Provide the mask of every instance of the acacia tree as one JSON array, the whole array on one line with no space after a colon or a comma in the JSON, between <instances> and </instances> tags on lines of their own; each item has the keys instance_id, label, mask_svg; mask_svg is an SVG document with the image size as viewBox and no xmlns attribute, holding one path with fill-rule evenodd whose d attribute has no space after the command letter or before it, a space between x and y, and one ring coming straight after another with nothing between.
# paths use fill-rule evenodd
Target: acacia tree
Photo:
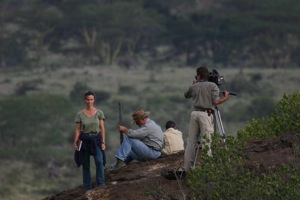
<instances>
[{"instance_id":1,"label":"acacia tree","mask_svg":"<svg viewBox=\"0 0 300 200\"><path fill-rule=\"evenodd\" d=\"M0 4L0 43L3 44L3 43L5 39L4 27L6 20L7 13L8 1L1 1ZM3 45L0 45L0 67L5 67L6 65L6 63L4 57L4 47Z\"/></svg>"},{"instance_id":2,"label":"acacia tree","mask_svg":"<svg viewBox=\"0 0 300 200\"><path fill-rule=\"evenodd\" d=\"M62 11L57 8L56 6L49 4L45 1L41 1L35 0L37 1L24 2L23 6L20 7L20 12L18 13L19 23L22 27L24 32L27 34L30 41L29 50L35 53L34 59L39 63L44 55L48 45L51 43L51 38L47 37L56 29L56 27L63 18L64 15Z\"/></svg>"},{"instance_id":3,"label":"acacia tree","mask_svg":"<svg viewBox=\"0 0 300 200\"><path fill-rule=\"evenodd\" d=\"M256 33L254 38L252 38L252 52L256 53L259 57L263 63L269 67L276 68L285 68L288 64L292 64L290 59L292 54L299 49L299 39L300 30L298 20L300 17L300 13L297 11L300 9L300 5L299 1L292 0L286 1L279 1L281 0L271 1L270 0L265 2L265 4L259 5L256 12L253 16L258 20L260 20L260 28Z\"/></svg>"},{"instance_id":4,"label":"acacia tree","mask_svg":"<svg viewBox=\"0 0 300 200\"><path fill-rule=\"evenodd\" d=\"M237 0L225 0L222 18L228 22L225 24L226 30L224 34L231 36L230 41L231 44L237 44L233 47L239 54L247 49L247 53L252 55L254 59L259 60L259 64L266 67L279 68L285 67L289 64L293 64L290 59L293 53L299 50L299 39L300 29L298 25L298 21L300 14L297 10L300 10L300 2L296 0L273 0L257 1L245 0L241 1Z\"/></svg>"},{"instance_id":5,"label":"acacia tree","mask_svg":"<svg viewBox=\"0 0 300 200\"><path fill-rule=\"evenodd\" d=\"M35 61L40 61L48 50L52 50L56 53L70 51L83 56L92 62L108 64L113 64L121 57L131 56L145 50L154 58L158 58L157 50L163 47L169 51L159 58L166 60L185 57L185 64L192 65L203 61L224 66L229 65L243 65L248 67L255 64L276 68L282 68L290 64L296 65L298 61L297 54L300 50L299 45L299 37L300 29L298 25L300 2L296 0L267 0L259 2L250 0L207 0L203 1L193 0L182 1L178 0L130 0L126 1L120 0L42 0L2 0L0 4L0 65L3 66L26 62L26 49ZM68 44L68 49L65 48L64 44ZM73 46L69 47L71 42Z\"/></svg>"},{"instance_id":6,"label":"acacia tree","mask_svg":"<svg viewBox=\"0 0 300 200\"><path fill-rule=\"evenodd\" d=\"M79 4L70 11L65 11L67 14L67 22L68 32L73 32L84 46L83 50L85 49L90 60L97 58L99 62L109 65L115 63L120 56L130 56L134 54L139 43L147 37L152 37L158 33L161 27L160 22L161 19L159 14L152 10L145 10L141 0L127 2L118 1L111 3L106 3L108 2L101 3L94 1L89 1L84 4Z\"/></svg>"},{"instance_id":7,"label":"acacia tree","mask_svg":"<svg viewBox=\"0 0 300 200\"><path fill-rule=\"evenodd\" d=\"M24 40L22 40L22 35L21 30L16 21L16 15L13 14L18 12L18 7L16 2L12 0L2 0L0 3L0 68L4 68L12 66L16 66L25 61L26 57L25 46Z\"/></svg>"},{"instance_id":8,"label":"acacia tree","mask_svg":"<svg viewBox=\"0 0 300 200\"><path fill-rule=\"evenodd\" d=\"M198 2L194 4L195 10L191 9L183 14L183 12L174 12L174 4L167 26L168 33L166 34L175 56L185 54L186 60L186 64L190 65L200 61L220 63L224 66L228 65L241 66L250 66L256 64L262 65L266 67L281 68L285 67L289 64L295 64L291 59L299 50L299 37L300 29L298 24L300 3L296 0L268 0L260 2L249 0L225 0L216 2L208 1L209 4Z\"/></svg>"}]
</instances>

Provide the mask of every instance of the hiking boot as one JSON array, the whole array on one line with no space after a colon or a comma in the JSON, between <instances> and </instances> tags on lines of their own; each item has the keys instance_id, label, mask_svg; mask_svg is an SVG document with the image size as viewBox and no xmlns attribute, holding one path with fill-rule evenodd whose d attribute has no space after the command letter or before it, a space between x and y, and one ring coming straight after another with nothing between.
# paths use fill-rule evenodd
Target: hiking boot
<instances>
[{"instance_id":1,"label":"hiking boot","mask_svg":"<svg viewBox=\"0 0 300 200\"><path fill-rule=\"evenodd\" d=\"M127 165L125 162L119 159L117 159L117 161L115 165L110 169L110 171L114 171L124 167Z\"/></svg>"},{"instance_id":2,"label":"hiking boot","mask_svg":"<svg viewBox=\"0 0 300 200\"><path fill-rule=\"evenodd\" d=\"M96 189L105 189L106 187L106 185L99 185L101 186L97 186Z\"/></svg>"}]
</instances>

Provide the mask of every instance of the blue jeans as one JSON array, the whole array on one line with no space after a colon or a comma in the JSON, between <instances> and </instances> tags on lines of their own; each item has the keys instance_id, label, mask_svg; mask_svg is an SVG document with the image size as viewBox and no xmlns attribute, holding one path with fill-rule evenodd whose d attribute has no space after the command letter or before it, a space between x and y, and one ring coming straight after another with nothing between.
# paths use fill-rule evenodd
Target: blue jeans
<instances>
[{"instance_id":1,"label":"blue jeans","mask_svg":"<svg viewBox=\"0 0 300 200\"><path fill-rule=\"evenodd\" d=\"M85 149L82 153L83 158L82 167L83 177L84 189L86 190L90 190L92 189L92 185L90 167L90 146L93 143L89 142L87 144L87 149ZM96 178L97 186L104 186L105 184L104 170L103 159L103 155L101 150L97 145L96 150L96 155L93 155L94 159L94 162L96 166Z\"/></svg>"},{"instance_id":2,"label":"blue jeans","mask_svg":"<svg viewBox=\"0 0 300 200\"><path fill-rule=\"evenodd\" d=\"M161 152L159 151L157 151L149 147L139 140L128 137L126 137L122 143L115 156L117 158L127 163L127 164L133 160L142 161L150 160L158 158L161 154Z\"/></svg>"}]
</instances>

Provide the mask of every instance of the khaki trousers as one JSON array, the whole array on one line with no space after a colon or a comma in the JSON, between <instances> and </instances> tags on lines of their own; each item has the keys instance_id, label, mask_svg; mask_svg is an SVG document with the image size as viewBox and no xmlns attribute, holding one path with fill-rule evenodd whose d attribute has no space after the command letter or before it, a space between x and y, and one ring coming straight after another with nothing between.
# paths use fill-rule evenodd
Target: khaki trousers
<instances>
[{"instance_id":1,"label":"khaki trousers","mask_svg":"<svg viewBox=\"0 0 300 200\"><path fill-rule=\"evenodd\" d=\"M201 111L192 111L191 114L189 126L189 134L187 142L187 145L184 156L184 170L189 171L194 163L195 155L198 141L200 140L202 148L203 150L207 145L209 149L207 153L210 157L212 155L211 150L211 144L212 136L214 132L214 118L212 113L209 117L207 112Z\"/></svg>"}]
</instances>

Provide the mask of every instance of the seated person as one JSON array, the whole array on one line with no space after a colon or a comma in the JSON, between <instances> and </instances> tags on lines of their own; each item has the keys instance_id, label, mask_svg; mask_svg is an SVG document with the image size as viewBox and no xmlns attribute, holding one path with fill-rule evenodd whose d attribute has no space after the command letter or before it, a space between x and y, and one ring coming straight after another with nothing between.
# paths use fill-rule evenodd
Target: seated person
<instances>
[{"instance_id":1,"label":"seated person","mask_svg":"<svg viewBox=\"0 0 300 200\"><path fill-rule=\"evenodd\" d=\"M176 129L176 125L174 121L168 121L165 126L166 127L166 131L164 133L164 143L165 141L164 147L162 151L163 154L167 155L179 152L180 151L184 150L184 142L182 136L182 132Z\"/></svg>"},{"instance_id":2,"label":"seated person","mask_svg":"<svg viewBox=\"0 0 300 200\"><path fill-rule=\"evenodd\" d=\"M117 160L115 165L112 170L116 170L128 164L133 160L142 161L150 160L155 159L161 156L161 152L163 145L163 132L160 126L156 124L153 120L149 119L148 116L151 112L146 112L143 110L138 110L132 114L133 121L131 121L140 127L134 130L120 125L118 128L120 132L122 132L127 135L127 136L122 143L117 152L115 156Z\"/></svg>"}]
</instances>

